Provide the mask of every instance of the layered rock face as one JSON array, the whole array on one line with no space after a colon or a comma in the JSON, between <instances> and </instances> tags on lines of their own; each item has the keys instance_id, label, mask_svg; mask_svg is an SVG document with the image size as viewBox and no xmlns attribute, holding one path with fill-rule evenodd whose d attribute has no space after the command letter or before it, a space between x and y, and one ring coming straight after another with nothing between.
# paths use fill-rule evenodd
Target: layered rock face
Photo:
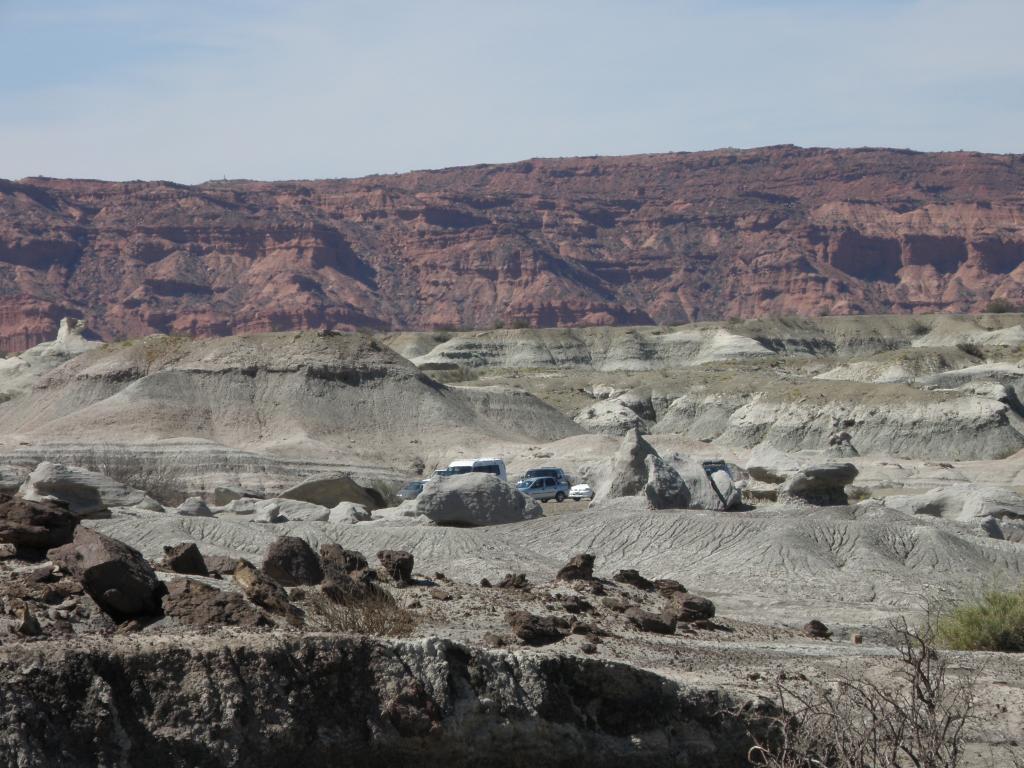
<instances>
[{"instance_id":1,"label":"layered rock face","mask_svg":"<svg viewBox=\"0 0 1024 768\"><path fill-rule=\"evenodd\" d=\"M1023 164L1019 156L872 150L801 149L786 147L610 158L540 160L352 180L301 182L211 182L193 187L157 182L114 183L36 179L0 183L0 351L17 352L49 338L54 322L64 315L82 317L105 339L163 332L208 335L318 327L369 328L491 327L499 322L544 326L666 322L786 314L980 311L992 297L1024 300Z\"/></svg>"},{"instance_id":2,"label":"layered rock face","mask_svg":"<svg viewBox=\"0 0 1024 768\"><path fill-rule=\"evenodd\" d=\"M3 764L30 766L126 765L179 766L379 765L522 766L542 764L606 766L741 766L748 744L743 723L727 712L741 703L724 693L686 689L654 674L621 665L566 656L493 654L434 639L401 643L327 635L293 639L249 636L245 640L223 641L191 637L189 642L104 643L81 647L7 648L0 656L0 722L8 736L0 745Z\"/></svg>"}]
</instances>

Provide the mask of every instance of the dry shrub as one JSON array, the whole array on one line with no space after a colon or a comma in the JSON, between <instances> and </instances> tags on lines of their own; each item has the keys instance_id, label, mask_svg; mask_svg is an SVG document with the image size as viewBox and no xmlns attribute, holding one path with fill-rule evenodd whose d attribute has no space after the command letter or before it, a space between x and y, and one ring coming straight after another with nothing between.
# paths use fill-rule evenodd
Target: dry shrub
<instances>
[{"instance_id":1,"label":"dry shrub","mask_svg":"<svg viewBox=\"0 0 1024 768\"><path fill-rule=\"evenodd\" d=\"M898 638L899 666L894 674L881 675L879 681L847 672L826 683L776 683L775 698L781 714L768 717L761 734L749 733L755 744L747 755L751 765L772 768L955 768L963 762L968 728L974 719L976 677L970 670L958 676L950 676L947 659L936 652L931 630L914 631L902 622L893 627Z\"/></svg>"},{"instance_id":2,"label":"dry shrub","mask_svg":"<svg viewBox=\"0 0 1024 768\"><path fill-rule=\"evenodd\" d=\"M316 590L309 595L306 608L307 625L323 631L375 636L402 637L410 635L415 627L415 619L409 611L398 604L389 592L378 586L353 585L353 588L342 590Z\"/></svg>"}]
</instances>

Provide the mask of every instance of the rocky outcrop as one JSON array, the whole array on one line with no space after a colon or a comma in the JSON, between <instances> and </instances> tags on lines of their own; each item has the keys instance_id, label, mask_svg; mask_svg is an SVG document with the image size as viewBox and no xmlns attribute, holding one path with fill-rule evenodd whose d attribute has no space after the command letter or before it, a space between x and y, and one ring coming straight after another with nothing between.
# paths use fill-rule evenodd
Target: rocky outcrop
<instances>
[{"instance_id":1,"label":"rocky outcrop","mask_svg":"<svg viewBox=\"0 0 1024 768\"><path fill-rule=\"evenodd\" d=\"M540 517L543 513L538 502L520 492L496 476L482 473L470 473L431 481L415 500L415 513L426 517L433 522L444 525L480 526L519 522Z\"/></svg>"},{"instance_id":2,"label":"rocky outcrop","mask_svg":"<svg viewBox=\"0 0 1024 768\"><path fill-rule=\"evenodd\" d=\"M633 496L643 496L653 509L679 509L688 507L690 503L690 493L685 482L671 465L662 460L655 450L640 434L639 430L635 428L626 433L619 448L607 467L601 470L602 477L595 487L595 501Z\"/></svg>"},{"instance_id":3,"label":"rocky outcrop","mask_svg":"<svg viewBox=\"0 0 1024 768\"><path fill-rule=\"evenodd\" d=\"M800 501L821 506L846 504L848 500L845 489L857 476L858 470L852 463L824 463L804 467L789 477L779 488L779 501Z\"/></svg>"},{"instance_id":4,"label":"rocky outcrop","mask_svg":"<svg viewBox=\"0 0 1024 768\"><path fill-rule=\"evenodd\" d=\"M931 516L979 527L989 535L1016 540L1016 535L1005 536L1003 526L1009 526L1008 530L1013 531L1024 521L1024 496L1010 489L961 484L937 488L915 495L894 495L885 497L882 501L886 507L908 514Z\"/></svg>"},{"instance_id":5,"label":"rocky outcrop","mask_svg":"<svg viewBox=\"0 0 1024 768\"><path fill-rule=\"evenodd\" d=\"M118 183L37 179L0 183L0 351L18 351L50 338L55 320L74 309L105 339L154 332L208 335L319 327L418 328L434 326L493 327L498 321L548 326L668 322L760 315L982 310L994 294L1020 304L1024 291L1015 275L1022 261L1021 202L1017 196L1024 172L1013 156L956 152L931 154L885 149L831 150L785 147L622 157L548 159L350 180L277 182L213 182L193 187L161 182Z\"/></svg>"},{"instance_id":6,"label":"rocky outcrop","mask_svg":"<svg viewBox=\"0 0 1024 768\"><path fill-rule=\"evenodd\" d=\"M51 462L41 462L29 476L19 491L19 495L28 500L43 500L53 497L66 504L77 517L84 518L108 515L110 507L129 507L140 506L157 511L162 511L162 506L143 491L132 488L100 473L84 469Z\"/></svg>"},{"instance_id":7,"label":"rocky outcrop","mask_svg":"<svg viewBox=\"0 0 1024 768\"><path fill-rule=\"evenodd\" d=\"M74 645L63 643L5 644L0 655L0 730L11 738L0 740L0 764L61 768L87 764L208 767L230 765L269 768L284 765L443 765L459 768L486 764L500 768L559 765L739 768L749 745L737 698L722 692L687 688L650 672L615 663L554 654L489 652L434 638L405 642L336 636L262 636L250 633L239 637L190 637L187 643L173 638L141 643L124 637Z\"/></svg>"}]
</instances>

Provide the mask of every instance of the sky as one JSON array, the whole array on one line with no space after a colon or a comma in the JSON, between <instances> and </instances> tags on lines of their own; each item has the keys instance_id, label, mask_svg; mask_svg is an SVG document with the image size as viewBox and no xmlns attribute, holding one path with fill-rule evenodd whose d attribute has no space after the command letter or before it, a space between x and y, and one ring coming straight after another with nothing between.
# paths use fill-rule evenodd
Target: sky
<instances>
[{"instance_id":1,"label":"sky","mask_svg":"<svg viewBox=\"0 0 1024 768\"><path fill-rule=\"evenodd\" d=\"M224 178L286 179L348 177L539 157L683 151L790 143L805 146L891 146L918 149L1024 153L1024 2L1018 0L337 0L0 0L0 179L37 175L113 179L162 179L188 183Z\"/></svg>"}]
</instances>

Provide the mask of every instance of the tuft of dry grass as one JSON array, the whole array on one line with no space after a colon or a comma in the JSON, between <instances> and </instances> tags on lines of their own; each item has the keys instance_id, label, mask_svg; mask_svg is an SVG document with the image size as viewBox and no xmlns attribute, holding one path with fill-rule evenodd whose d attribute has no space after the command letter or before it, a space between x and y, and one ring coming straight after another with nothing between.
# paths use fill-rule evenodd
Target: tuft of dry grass
<instances>
[{"instance_id":1,"label":"tuft of dry grass","mask_svg":"<svg viewBox=\"0 0 1024 768\"><path fill-rule=\"evenodd\" d=\"M354 585L350 588L340 589L317 590L308 595L306 608L307 626L323 631L385 637L404 637L410 635L415 627L415 620L411 612L398 604L388 591L372 585Z\"/></svg>"}]
</instances>

